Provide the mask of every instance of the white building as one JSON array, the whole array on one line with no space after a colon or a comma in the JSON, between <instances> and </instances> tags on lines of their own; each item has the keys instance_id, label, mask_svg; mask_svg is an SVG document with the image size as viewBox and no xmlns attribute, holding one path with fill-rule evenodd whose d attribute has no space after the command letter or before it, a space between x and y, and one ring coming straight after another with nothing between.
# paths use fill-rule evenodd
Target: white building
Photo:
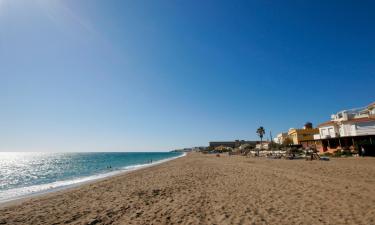
<instances>
[{"instance_id":1,"label":"white building","mask_svg":"<svg viewBox=\"0 0 375 225\"><path fill-rule=\"evenodd\" d=\"M375 102L368 106L363 108L354 109L341 111L331 116L331 120L322 124L318 126L319 130L319 134L314 135L314 139L321 142L321 144L323 151L332 149L336 149L343 146L354 146L356 141L359 142L365 140L372 144L375 144Z\"/></svg>"},{"instance_id":2,"label":"white building","mask_svg":"<svg viewBox=\"0 0 375 225\"><path fill-rule=\"evenodd\" d=\"M284 133L280 133L274 138L274 142L278 144L283 144L284 142L288 137L288 133L286 132Z\"/></svg>"},{"instance_id":3,"label":"white building","mask_svg":"<svg viewBox=\"0 0 375 225\"><path fill-rule=\"evenodd\" d=\"M324 139L342 137L360 136L367 135L375 135L375 102L364 108L348 110L344 110L337 113L331 116L331 121L324 123L319 125L319 134L313 136L315 140Z\"/></svg>"},{"instance_id":4,"label":"white building","mask_svg":"<svg viewBox=\"0 0 375 225\"><path fill-rule=\"evenodd\" d=\"M263 141L262 144L258 143L257 143L255 148L258 149L268 150L270 147L270 145L271 143L267 141Z\"/></svg>"}]
</instances>

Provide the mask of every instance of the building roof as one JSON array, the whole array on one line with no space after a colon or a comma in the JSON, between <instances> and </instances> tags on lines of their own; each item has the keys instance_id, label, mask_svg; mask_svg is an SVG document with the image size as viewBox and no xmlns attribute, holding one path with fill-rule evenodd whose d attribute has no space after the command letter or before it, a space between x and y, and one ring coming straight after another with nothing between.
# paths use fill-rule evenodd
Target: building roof
<instances>
[{"instance_id":1,"label":"building roof","mask_svg":"<svg viewBox=\"0 0 375 225\"><path fill-rule=\"evenodd\" d=\"M318 128L326 126L334 125L336 123L333 121L327 121L318 125Z\"/></svg>"},{"instance_id":2,"label":"building roof","mask_svg":"<svg viewBox=\"0 0 375 225\"><path fill-rule=\"evenodd\" d=\"M375 118L373 117L367 117L363 118L355 118L348 120L340 121L343 123L353 123L370 122L375 121ZM337 122L334 121L328 121L318 125L319 129L321 127L333 125Z\"/></svg>"}]
</instances>

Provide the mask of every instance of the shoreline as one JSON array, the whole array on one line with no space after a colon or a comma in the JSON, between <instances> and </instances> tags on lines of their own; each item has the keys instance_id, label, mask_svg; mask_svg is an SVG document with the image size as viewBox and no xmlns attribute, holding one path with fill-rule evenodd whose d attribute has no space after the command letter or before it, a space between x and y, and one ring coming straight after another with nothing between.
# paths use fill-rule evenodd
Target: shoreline
<instances>
[{"instance_id":1,"label":"shoreline","mask_svg":"<svg viewBox=\"0 0 375 225\"><path fill-rule=\"evenodd\" d=\"M120 176L124 174L129 173L140 170L153 167L179 158L184 157L188 154L185 153L180 154L182 155L169 158L156 161L151 163L145 164L138 164L124 167L124 169L115 170L105 173L98 174L67 180L52 182L53 183L41 184L47 186L52 186L57 183L62 182L66 183L70 182L70 184L62 185L34 192L13 197L0 201L0 209L12 205L17 204L26 200L40 197L44 195L52 194L56 192L60 192L71 189L78 188L83 185L90 184L112 178L113 177ZM30 187L22 187L25 188L29 188L34 186L28 186ZM21 189L20 187L15 189ZM13 188L9 190L14 190ZM34 185L39 186L41 185Z\"/></svg>"},{"instance_id":2,"label":"shoreline","mask_svg":"<svg viewBox=\"0 0 375 225\"><path fill-rule=\"evenodd\" d=\"M375 224L375 188L375 158L357 158L333 159L329 161L317 161L264 159L222 155L218 156L192 153L178 159L169 161L152 167L144 168L80 186L28 199L0 209L0 224L108 224L120 225L135 224L284 224Z\"/></svg>"}]
</instances>

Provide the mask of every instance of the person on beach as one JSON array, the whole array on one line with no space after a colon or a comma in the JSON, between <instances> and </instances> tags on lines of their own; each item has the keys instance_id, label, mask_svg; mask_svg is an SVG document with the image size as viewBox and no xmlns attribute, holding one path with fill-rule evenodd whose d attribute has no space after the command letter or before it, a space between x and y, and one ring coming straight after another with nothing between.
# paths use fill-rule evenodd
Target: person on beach
<instances>
[{"instance_id":1,"label":"person on beach","mask_svg":"<svg viewBox=\"0 0 375 225\"><path fill-rule=\"evenodd\" d=\"M361 154L363 158L365 155L365 150L363 146L361 146Z\"/></svg>"}]
</instances>

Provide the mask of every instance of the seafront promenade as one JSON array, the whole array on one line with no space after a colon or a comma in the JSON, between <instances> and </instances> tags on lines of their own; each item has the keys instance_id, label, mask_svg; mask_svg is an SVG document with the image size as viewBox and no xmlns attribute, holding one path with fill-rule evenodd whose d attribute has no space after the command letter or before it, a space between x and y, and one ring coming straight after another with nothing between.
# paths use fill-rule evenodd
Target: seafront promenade
<instances>
[{"instance_id":1,"label":"seafront promenade","mask_svg":"<svg viewBox=\"0 0 375 225\"><path fill-rule=\"evenodd\" d=\"M197 153L192 153L184 157L152 167L143 169L82 186L4 205L0 209L0 224L151 224L375 224L375 158L357 158L335 159L329 161L277 160L223 155L219 157Z\"/></svg>"}]
</instances>

